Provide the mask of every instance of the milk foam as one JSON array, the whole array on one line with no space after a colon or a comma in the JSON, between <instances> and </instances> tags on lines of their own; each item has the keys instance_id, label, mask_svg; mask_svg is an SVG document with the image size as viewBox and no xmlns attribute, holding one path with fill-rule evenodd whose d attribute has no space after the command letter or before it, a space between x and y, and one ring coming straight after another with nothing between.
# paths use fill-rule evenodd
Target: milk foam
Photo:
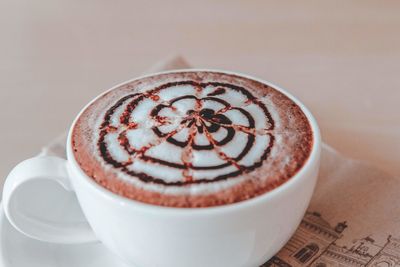
<instances>
[{"instance_id":1,"label":"milk foam","mask_svg":"<svg viewBox=\"0 0 400 267\"><path fill-rule=\"evenodd\" d=\"M273 142L280 142L274 136L274 120L278 117L261 99L249 98L250 93L226 86L209 84L203 87L193 84L173 84L159 90L146 91L131 97L109 110L109 119L105 123L101 117L98 122L100 130L94 133L93 142L103 141L112 160L124 165L124 168L112 166L99 152L96 156L106 169L121 168L117 174L120 179L137 187L162 193L181 194L200 194L216 192L242 182L243 178L240 174L247 170L252 170L260 166L272 148ZM152 182L142 181L136 174L153 178ZM124 113L129 122L122 122Z\"/></svg>"}]
</instances>

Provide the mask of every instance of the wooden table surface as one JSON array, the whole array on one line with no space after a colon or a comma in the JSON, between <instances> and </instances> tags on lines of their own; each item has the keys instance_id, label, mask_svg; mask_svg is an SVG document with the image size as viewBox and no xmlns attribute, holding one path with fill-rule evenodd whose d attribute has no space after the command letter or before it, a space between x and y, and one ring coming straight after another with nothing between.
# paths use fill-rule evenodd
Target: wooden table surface
<instances>
[{"instance_id":1,"label":"wooden table surface","mask_svg":"<svg viewBox=\"0 0 400 267\"><path fill-rule=\"evenodd\" d=\"M171 54L183 54L193 66L234 70L261 77L285 88L301 99L315 115L320 124L324 141L350 157L366 160L400 177L400 1L264 1L116 1L88 0L84 1L50 0L33 1L27 0L1 0L0 5L0 171L1 181L16 163L37 153L41 146L65 131L82 106L103 90L139 74L155 62Z\"/></svg>"}]
</instances>

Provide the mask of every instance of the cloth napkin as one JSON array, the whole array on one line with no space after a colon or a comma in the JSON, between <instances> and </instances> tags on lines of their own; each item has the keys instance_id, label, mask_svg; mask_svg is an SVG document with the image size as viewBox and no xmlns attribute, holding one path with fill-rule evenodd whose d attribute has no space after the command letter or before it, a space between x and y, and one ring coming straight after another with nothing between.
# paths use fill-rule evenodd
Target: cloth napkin
<instances>
[{"instance_id":1,"label":"cloth napkin","mask_svg":"<svg viewBox=\"0 0 400 267\"><path fill-rule=\"evenodd\" d=\"M314 266L318 267L333 266L375 266L379 267L400 266L400 181L374 167L362 162L344 157L329 146L324 143L322 151L321 168L318 182L308 210L296 232L287 244L271 259L261 267L272 266ZM147 72L174 69L188 68L191 66L181 57L172 57L157 64ZM65 157L66 134L58 138L43 148L41 154Z\"/></svg>"}]
</instances>

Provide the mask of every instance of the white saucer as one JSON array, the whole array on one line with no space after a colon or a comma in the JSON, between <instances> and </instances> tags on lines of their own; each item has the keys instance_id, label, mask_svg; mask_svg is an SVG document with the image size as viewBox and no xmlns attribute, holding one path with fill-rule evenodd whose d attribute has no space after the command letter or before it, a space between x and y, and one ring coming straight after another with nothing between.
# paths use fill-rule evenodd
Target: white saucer
<instances>
[{"instance_id":1,"label":"white saucer","mask_svg":"<svg viewBox=\"0 0 400 267\"><path fill-rule=\"evenodd\" d=\"M0 206L0 266L3 267L111 267L127 267L127 265L122 263L117 259L100 243L96 243L80 245L62 245L43 242L29 238L14 229L5 216L2 206Z\"/></svg>"}]
</instances>

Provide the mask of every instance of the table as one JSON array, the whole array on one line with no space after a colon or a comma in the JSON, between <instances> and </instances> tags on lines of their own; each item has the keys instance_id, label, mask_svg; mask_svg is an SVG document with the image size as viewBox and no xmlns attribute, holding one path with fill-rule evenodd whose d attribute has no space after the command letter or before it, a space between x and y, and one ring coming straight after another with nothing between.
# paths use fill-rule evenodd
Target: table
<instances>
[{"instance_id":1,"label":"table","mask_svg":"<svg viewBox=\"0 0 400 267\"><path fill-rule=\"evenodd\" d=\"M370 162L395 175L400 176L400 30L399 1L242 1L103 1L3 0L0 4L0 142L0 172L1 182L16 163L37 153L42 145L65 131L83 105L103 90L137 75L157 61L168 55L183 54L193 66L234 70L261 77L285 88L301 99L313 112L320 124L324 141L348 156Z\"/></svg>"}]
</instances>

